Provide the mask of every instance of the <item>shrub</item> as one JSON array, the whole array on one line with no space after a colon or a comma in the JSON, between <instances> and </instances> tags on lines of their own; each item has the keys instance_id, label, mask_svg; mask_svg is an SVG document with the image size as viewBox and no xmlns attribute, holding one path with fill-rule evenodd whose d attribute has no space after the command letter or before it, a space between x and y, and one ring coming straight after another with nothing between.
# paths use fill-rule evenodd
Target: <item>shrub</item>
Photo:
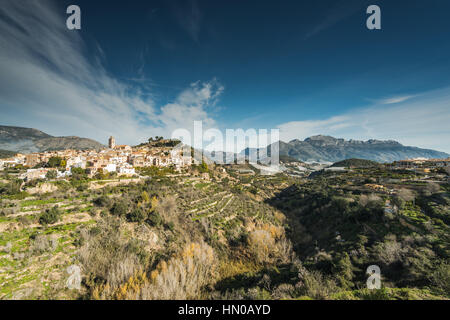
<instances>
[{"instance_id":1,"label":"shrub","mask_svg":"<svg viewBox=\"0 0 450 320\"><path fill-rule=\"evenodd\" d=\"M390 299L388 290L385 288L381 288L379 289L373 289L371 290L367 289L363 289L358 292L357 291L357 296L364 300L388 300Z\"/></svg>"},{"instance_id":2,"label":"shrub","mask_svg":"<svg viewBox=\"0 0 450 320\"><path fill-rule=\"evenodd\" d=\"M116 216L124 216L126 215L128 211L128 207L126 203L123 201L119 201L121 200L117 201L116 201L110 211L111 211L112 214Z\"/></svg>"},{"instance_id":3,"label":"shrub","mask_svg":"<svg viewBox=\"0 0 450 320\"><path fill-rule=\"evenodd\" d=\"M248 239L248 246L255 259L259 263L265 263L270 262L270 255L273 250L274 252L275 244L275 240L268 231L264 230L255 230L249 234Z\"/></svg>"},{"instance_id":4,"label":"shrub","mask_svg":"<svg viewBox=\"0 0 450 320\"><path fill-rule=\"evenodd\" d=\"M57 206L50 208L49 210L48 208L43 214L42 213L39 219L39 223L43 225L52 224L53 224L59 221L60 219L61 213Z\"/></svg>"},{"instance_id":5,"label":"shrub","mask_svg":"<svg viewBox=\"0 0 450 320\"><path fill-rule=\"evenodd\" d=\"M175 221L178 217L178 209L176 201L176 198L173 196L169 196L164 198L159 202L157 206L157 210L160 215L163 219L164 221L169 222L175 222Z\"/></svg>"},{"instance_id":6,"label":"shrub","mask_svg":"<svg viewBox=\"0 0 450 320\"><path fill-rule=\"evenodd\" d=\"M343 256L337 263L336 267L337 275L338 273L337 278L339 283L342 288L349 288L353 286L352 280L354 275L353 274L353 267L349 256L345 251L343 255Z\"/></svg>"},{"instance_id":7,"label":"shrub","mask_svg":"<svg viewBox=\"0 0 450 320\"><path fill-rule=\"evenodd\" d=\"M214 281L214 277L217 265L217 259L213 249L204 242L187 244L179 255L175 256L168 261L161 261L155 270L151 272L150 279L148 283L142 290L141 298L146 300L153 299L179 300L184 299L201 299L203 295L203 291L206 285L210 284Z\"/></svg>"},{"instance_id":8,"label":"shrub","mask_svg":"<svg viewBox=\"0 0 450 320\"><path fill-rule=\"evenodd\" d=\"M50 159L48 161L48 166L52 168L60 167L62 164L63 163L63 159L60 157L50 157Z\"/></svg>"},{"instance_id":9,"label":"shrub","mask_svg":"<svg viewBox=\"0 0 450 320\"><path fill-rule=\"evenodd\" d=\"M434 194L439 192L440 190L440 185L436 183L431 182L429 183L428 183L426 187L426 191L431 194Z\"/></svg>"},{"instance_id":10,"label":"shrub","mask_svg":"<svg viewBox=\"0 0 450 320\"><path fill-rule=\"evenodd\" d=\"M49 179L56 179L57 177L57 171L55 170L49 170L46 174L46 178Z\"/></svg>"},{"instance_id":11,"label":"shrub","mask_svg":"<svg viewBox=\"0 0 450 320\"><path fill-rule=\"evenodd\" d=\"M295 291L295 287L293 285L285 283L281 284L274 289L272 293L272 297L275 299L291 299L294 295Z\"/></svg>"},{"instance_id":12,"label":"shrub","mask_svg":"<svg viewBox=\"0 0 450 320\"><path fill-rule=\"evenodd\" d=\"M400 242L398 242L394 239L382 243L375 246L375 254L378 260L385 264L385 265L389 265L396 262L401 261L405 253L405 249L402 246Z\"/></svg>"},{"instance_id":13,"label":"shrub","mask_svg":"<svg viewBox=\"0 0 450 320\"><path fill-rule=\"evenodd\" d=\"M416 195L415 194L412 190L406 189L400 189L402 190L398 191L398 194L397 194L399 198L406 202L410 202L415 200Z\"/></svg>"},{"instance_id":14,"label":"shrub","mask_svg":"<svg viewBox=\"0 0 450 320\"><path fill-rule=\"evenodd\" d=\"M338 288L335 281L331 278L327 277L323 275L318 271L309 271L301 267L299 271L299 275L300 281L297 286L300 290L301 294L312 298L321 300L330 298L334 293L336 293Z\"/></svg>"},{"instance_id":15,"label":"shrub","mask_svg":"<svg viewBox=\"0 0 450 320\"><path fill-rule=\"evenodd\" d=\"M34 240L32 248L32 252L34 253L38 253L39 254L49 250L55 250L58 244L57 240L55 239L50 239L45 235L37 235Z\"/></svg>"},{"instance_id":16,"label":"shrub","mask_svg":"<svg viewBox=\"0 0 450 320\"><path fill-rule=\"evenodd\" d=\"M447 294L447 296L450 292L450 264L443 262L442 262L431 275L431 282L442 292Z\"/></svg>"},{"instance_id":17,"label":"shrub","mask_svg":"<svg viewBox=\"0 0 450 320\"><path fill-rule=\"evenodd\" d=\"M15 195L20 193L21 191L21 187L22 181L17 179L11 181L3 187L0 188L0 193L4 193L10 195Z\"/></svg>"},{"instance_id":18,"label":"shrub","mask_svg":"<svg viewBox=\"0 0 450 320\"><path fill-rule=\"evenodd\" d=\"M100 207L108 207L110 205L111 201L109 197L105 195L103 195L96 199L95 199L93 203L97 206Z\"/></svg>"},{"instance_id":19,"label":"shrub","mask_svg":"<svg viewBox=\"0 0 450 320\"><path fill-rule=\"evenodd\" d=\"M88 231L81 232L82 245L79 251L79 258L86 276L86 283L90 290L91 297L95 299L109 299L113 298L118 288L131 277L143 270L145 265L142 261L145 253L138 243L123 239L121 235L121 223L119 219L110 216L105 219L99 221L97 226Z\"/></svg>"},{"instance_id":20,"label":"shrub","mask_svg":"<svg viewBox=\"0 0 450 320\"><path fill-rule=\"evenodd\" d=\"M143 209L139 208L135 208L128 216L128 220L132 222L142 222L147 218L147 214L145 213Z\"/></svg>"},{"instance_id":21,"label":"shrub","mask_svg":"<svg viewBox=\"0 0 450 320\"><path fill-rule=\"evenodd\" d=\"M148 217L148 221L150 225L155 227L159 227L162 223L163 222L161 216L156 212L151 212Z\"/></svg>"}]
</instances>

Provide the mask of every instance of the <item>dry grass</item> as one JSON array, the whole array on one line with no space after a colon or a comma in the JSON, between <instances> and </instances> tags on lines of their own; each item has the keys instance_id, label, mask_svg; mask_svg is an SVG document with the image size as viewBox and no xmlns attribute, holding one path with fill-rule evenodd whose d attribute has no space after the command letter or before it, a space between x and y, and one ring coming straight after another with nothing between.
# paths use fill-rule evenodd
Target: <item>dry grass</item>
<instances>
[{"instance_id":1,"label":"dry grass","mask_svg":"<svg viewBox=\"0 0 450 320\"><path fill-rule=\"evenodd\" d=\"M107 299L111 298L119 287L131 277L143 269L136 254L131 250L129 242L121 237L120 230L121 224L119 219L109 218L109 219L100 221L95 233L84 231L82 234L84 244L79 251L79 258L83 268L83 272L86 276L86 284L90 287L92 297L96 299Z\"/></svg>"},{"instance_id":2,"label":"dry grass","mask_svg":"<svg viewBox=\"0 0 450 320\"><path fill-rule=\"evenodd\" d=\"M213 249L203 242L201 243L192 243L187 245L180 254L172 258L168 262L162 261L150 275L150 280L146 286L142 289L141 298L146 300L163 299L177 300L186 299L200 299L202 296L202 292L205 286L213 283L216 272L217 264L217 259Z\"/></svg>"}]
</instances>

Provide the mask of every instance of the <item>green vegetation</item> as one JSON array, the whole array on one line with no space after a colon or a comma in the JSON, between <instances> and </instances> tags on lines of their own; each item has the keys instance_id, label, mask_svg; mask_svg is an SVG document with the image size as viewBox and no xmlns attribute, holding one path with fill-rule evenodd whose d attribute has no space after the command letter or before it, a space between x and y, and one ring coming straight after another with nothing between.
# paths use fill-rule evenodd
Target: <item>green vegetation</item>
<instances>
[{"instance_id":1,"label":"green vegetation","mask_svg":"<svg viewBox=\"0 0 450 320\"><path fill-rule=\"evenodd\" d=\"M171 168L140 168L141 178L130 181L116 179L113 184L90 180L83 169L73 169L74 176L68 181L38 181L22 184L15 173L8 173L0 183L0 299L26 298L33 299L308 299L449 299L450 268L449 257L450 189L446 181L428 181L408 170L392 170L382 165L370 166L353 163L352 170L344 172L324 172L305 178L291 177L283 173L271 176L240 174L238 170L251 168L248 164L223 167L205 163L192 167L188 175L171 174ZM82 291L66 290L67 267L74 264L83 270ZM366 290L367 268L377 264L381 270L382 289ZM57 187L46 193L28 194L22 191L44 183Z\"/></svg>"},{"instance_id":2,"label":"green vegetation","mask_svg":"<svg viewBox=\"0 0 450 320\"><path fill-rule=\"evenodd\" d=\"M54 208L48 209L43 213L41 215L39 219L39 223L40 223L43 225L53 224L59 221L60 219L61 213L59 209L55 206Z\"/></svg>"},{"instance_id":3,"label":"green vegetation","mask_svg":"<svg viewBox=\"0 0 450 320\"><path fill-rule=\"evenodd\" d=\"M355 168L368 168L380 166L380 164L374 161L362 159L348 159L334 163L331 167L336 167Z\"/></svg>"},{"instance_id":4,"label":"green vegetation","mask_svg":"<svg viewBox=\"0 0 450 320\"><path fill-rule=\"evenodd\" d=\"M5 150L0 149L0 159L8 158L13 157L16 153L16 152Z\"/></svg>"}]
</instances>

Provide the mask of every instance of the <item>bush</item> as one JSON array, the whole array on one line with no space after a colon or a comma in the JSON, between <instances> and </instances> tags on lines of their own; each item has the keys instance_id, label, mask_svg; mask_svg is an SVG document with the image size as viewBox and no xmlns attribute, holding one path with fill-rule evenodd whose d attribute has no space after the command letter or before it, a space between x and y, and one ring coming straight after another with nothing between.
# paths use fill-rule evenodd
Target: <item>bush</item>
<instances>
[{"instance_id":1,"label":"bush","mask_svg":"<svg viewBox=\"0 0 450 320\"><path fill-rule=\"evenodd\" d=\"M114 299L117 289L133 276L143 270L145 266L142 262L145 257L143 249L136 243L131 240L126 240L121 237L121 223L119 219L110 216L106 219L100 220L97 226L89 230L84 229L81 233L81 238L83 244L79 251L79 258L86 276L86 283L90 291L91 297L95 299Z\"/></svg>"},{"instance_id":2,"label":"bush","mask_svg":"<svg viewBox=\"0 0 450 320\"><path fill-rule=\"evenodd\" d=\"M438 193L440 190L440 185L436 183L431 182L427 184L426 189L427 192L432 195L433 194Z\"/></svg>"},{"instance_id":3,"label":"bush","mask_svg":"<svg viewBox=\"0 0 450 320\"><path fill-rule=\"evenodd\" d=\"M375 246L375 254L378 260L385 264L385 265L389 265L402 260L405 254L406 249L403 248L401 243L396 241L395 239L389 239L389 240L379 244Z\"/></svg>"},{"instance_id":4,"label":"bush","mask_svg":"<svg viewBox=\"0 0 450 320\"><path fill-rule=\"evenodd\" d=\"M126 215L128 211L128 207L126 203L123 201L116 201L110 211L111 211L112 214L116 216L124 216Z\"/></svg>"},{"instance_id":5,"label":"bush","mask_svg":"<svg viewBox=\"0 0 450 320\"><path fill-rule=\"evenodd\" d=\"M43 235L37 235L34 240L32 248L32 252L34 253L38 253L39 254L49 250L53 251L57 248L58 243L56 239L48 239L47 236Z\"/></svg>"},{"instance_id":6,"label":"bush","mask_svg":"<svg viewBox=\"0 0 450 320\"><path fill-rule=\"evenodd\" d=\"M333 294L337 292L338 288L335 281L332 278L326 277L318 271L309 271L301 267L299 271L299 275L300 281L297 285L298 288L300 288L301 295L305 295L314 299L319 299L321 300L330 298Z\"/></svg>"},{"instance_id":7,"label":"bush","mask_svg":"<svg viewBox=\"0 0 450 320\"><path fill-rule=\"evenodd\" d=\"M46 178L49 179L56 179L57 177L57 171L55 170L49 170L46 174Z\"/></svg>"},{"instance_id":8,"label":"bush","mask_svg":"<svg viewBox=\"0 0 450 320\"><path fill-rule=\"evenodd\" d=\"M93 203L97 206L100 207L109 207L111 201L109 197L105 195L103 195L96 199L95 199Z\"/></svg>"},{"instance_id":9,"label":"bush","mask_svg":"<svg viewBox=\"0 0 450 320\"><path fill-rule=\"evenodd\" d=\"M450 294L450 264L443 262L436 269L431 276L431 281L433 285L437 287L437 289L444 293L448 295Z\"/></svg>"},{"instance_id":10,"label":"bush","mask_svg":"<svg viewBox=\"0 0 450 320\"><path fill-rule=\"evenodd\" d=\"M258 263L265 263L270 262L270 254L274 251L275 247L275 240L268 231L264 230L255 230L249 234L248 239L248 243L249 249L255 258Z\"/></svg>"},{"instance_id":11,"label":"bush","mask_svg":"<svg viewBox=\"0 0 450 320\"><path fill-rule=\"evenodd\" d=\"M155 270L151 272L149 283L142 289L141 298L145 300L154 299L174 300L197 299L201 299L203 291L206 285L210 284L214 281L214 277L217 265L217 259L213 249L205 243L193 243L186 245L182 252L168 261L161 261Z\"/></svg>"},{"instance_id":12,"label":"bush","mask_svg":"<svg viewBox=\"0 0 450 320\"><path fill-rule=\"evenodd\" d=\"M9 195L13 195L20 194L21 190L20 189L22 182L22 181L17 179L9 182L9 183L2 187L0 187L0 193L3 193Z\"/></svg>"},{"instance_id":13,"label":"bush","mask_svg":"<svg viewBox=\"0 0 450 320\"><path fill-rule=\"evenodd\" d=\"M159 227L161 225L163 221L161 217L158 212L154 212L149 215L148 220L149 224L155 227Z\"/></svg>"},{"instance_id":14,"label":"bush","mask_svg":"<svg viewBox=\"0 0 450 320\"><path fill-rule=\"evenodd\" d=\"M178 217L178 209L176 201L176 198L172 196L169 196L164 198L158 203L157 207L157 211L166 223L167 222L175 222L175 221Z\"/></svg>"},{"instance_id":15,"label":"bush","mask_svg":"<svg viewBox=\"0 0 450 320\"><path fill-rule=\"evenodd\" d=\"M59 221L60 219L61 213L57 206L54 207L50 209L48 209L42 214L41 215L39 219L39 223L43 225L52 224L53 224Z\"/></svg>"},{"instance_id":16,"label":"bush","mask_svg":"<svg viewBox=\"0 0 450 320\"><path fill-rule=\"evenodd\" d=\"M48 166L52 168L61 167L63 163L63 159L60 157L50 157L48 161Z\"/></svg>"},{"instance_id":17,"label":"bush","mask_svg":"<svg viewBox=\"0 0 450 320\"><path fill-rule=\"evenodd\" d=\"M128 216L128 220L132 222L142 222L147 218L147 214L140 208L135 208Z\"/></svg>"}]
</instances>

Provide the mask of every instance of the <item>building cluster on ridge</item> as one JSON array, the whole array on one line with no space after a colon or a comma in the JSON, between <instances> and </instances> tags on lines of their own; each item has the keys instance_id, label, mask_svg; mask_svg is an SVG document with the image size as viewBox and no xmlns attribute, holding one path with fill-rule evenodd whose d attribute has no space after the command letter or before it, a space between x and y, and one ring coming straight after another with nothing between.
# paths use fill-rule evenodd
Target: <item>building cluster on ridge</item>
<instances>
[{"instance_id":1,"label":"building cluster on ridge","mask_svg":"<svg viewBox=\"0 0 450 320\"><path fill-rule=\"evenodd\" d=\"M108 148L99 151L93 150L68 150L54 151L26 154L18 154L13 157L6 159L0 159L0 170L9 167L13 167L19 165L29 168L23 178L33 179L40 178L46 174L49 168L36 168L41 164L46 163L52 158L57 157L63 160L63 169L58 172L58 177L66 176L70 176L72 168L83 168L91 177L100 172L105 173L116 173L120 176L132 176L136 174L135 168L156 166L157 167L171 167L177 170L190 165L191 163L183 158L180 151L168 146L160 146L160 147L145 145L134 147L127 145L116 145L115 137L110 136L108 143Z\"/></svg>"}]
</instances>

